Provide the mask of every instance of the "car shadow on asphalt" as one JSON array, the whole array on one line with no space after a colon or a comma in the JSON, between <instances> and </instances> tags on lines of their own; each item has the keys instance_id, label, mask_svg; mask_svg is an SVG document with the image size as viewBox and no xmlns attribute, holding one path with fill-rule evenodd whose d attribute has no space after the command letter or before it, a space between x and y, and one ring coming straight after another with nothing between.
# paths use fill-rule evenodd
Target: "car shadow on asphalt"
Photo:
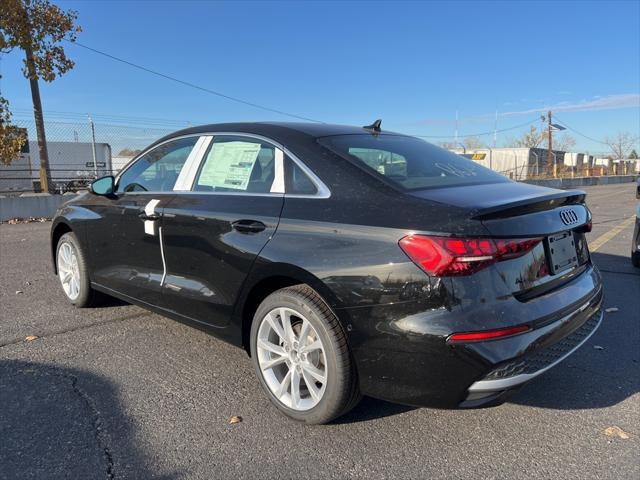
<instances>
[{"instance_id":1,"label":"car shadow on asphalt","mask_svg":"<svg viewBox=\"0 0 640 480\"><path fill-rule=\"evenodd\" d=\"M107 379L86 371L33 362L6 360L0 362L0 436L2 443L0 450L0 462L3 478L144 478L157 477L144 453L137 446L134 423L122 409L115 385ZM177 472L159 477L165 479L175 478L182 475Z\"/></svg>"},{"instance_id":2,"label":"car shadow on asphalt","mask_svg":"<svg viewBox=\"0 0 640 480\"><path fill-rule=\"evenodd\" d=\"M396 404L368 397L363 397L359 404L352 410L346 414L338 418L331 423L336 425L343 424L355 423L382 418L395 415L401 414L408 411L413 410L418 407L413 407L404 405Z\"/></svg>"},{"instance_id":3,"label":"car shadow on asphalt","mask_svg":"<svg viewBox=\"0 0 640 480\"><path fill-rule=\"evenodd\" d=\"M131 304L125 301L115 297L100 293L97 299L96 304L91 307L96 309L104 308L117 307L131 305Z\"/></svg>"}]
</instances>

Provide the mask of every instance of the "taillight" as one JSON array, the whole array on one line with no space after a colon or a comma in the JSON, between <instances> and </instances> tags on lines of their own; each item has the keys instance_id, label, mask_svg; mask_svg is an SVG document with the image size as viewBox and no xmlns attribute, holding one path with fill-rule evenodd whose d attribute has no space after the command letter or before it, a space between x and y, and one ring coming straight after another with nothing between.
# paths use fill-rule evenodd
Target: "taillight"
<instances>
[{"instance_id":1,"label":"taillight","mask_svg":"<svg viewBox=\"0 0 640 480\"><path fill-rule=\"evenodd\" d=\"M410 259L431 276L453 276L468 275L499 261L511 259L524 255L530 251L542 240L541 238L523 239L460 238L417 235L410 235L403 238L399 241L400 248L408 255Z\"/></svg>"}]
</instances>

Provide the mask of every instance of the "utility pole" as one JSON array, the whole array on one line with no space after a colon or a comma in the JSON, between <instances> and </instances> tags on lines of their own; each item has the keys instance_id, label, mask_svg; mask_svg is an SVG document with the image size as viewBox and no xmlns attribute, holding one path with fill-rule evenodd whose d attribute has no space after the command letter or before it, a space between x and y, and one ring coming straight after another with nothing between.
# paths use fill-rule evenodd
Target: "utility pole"
<instances>
[{"instance_id":1,"label":"utility pole","mask_svg":"<svg viewBox=\"0 0 640 480\"><path fill-rule=\"evenodd\" d=\"M552 140L552 113L549 109L547 117L548 125L548 161L551 161L551 156L553 155ZM556 178L557 176L557 166L555 157L554 155L553 166L553 177Z\"/></svg>"},{"instance_id":2,"label":"utility pole","mask_svg":"<svg viewBox=\"0 0 640 480\"><path fill-rule=\"evenodd\" d=\"M498 115L498 111L496 108L495 115L494 125L493 144L493 148L496 148L497 140L497 129Z\"/></svg>"},{"instance_id":3,"label":"utility pole","mask_svg":"<svg viewBox=\"0 0 640 480\"><path fill-rule=\"evenodd\" d=\"M455 117L455 124L454 141L457 145L458 143L458 111L456 108Z\"/></svg>"},{"instance_id":4,"label":"utility pole","mask_svg":"<svg viewBox=\"0 0 640 480\"><path fill-rule=\"evenodd\" d=\"M88 118L90 124L92 136L92 144L93 160L94 174L94 178L96 179L98 178L97 171L96 151L95 130L95 126L90 115Z\"/></svg>"}]
</instances>

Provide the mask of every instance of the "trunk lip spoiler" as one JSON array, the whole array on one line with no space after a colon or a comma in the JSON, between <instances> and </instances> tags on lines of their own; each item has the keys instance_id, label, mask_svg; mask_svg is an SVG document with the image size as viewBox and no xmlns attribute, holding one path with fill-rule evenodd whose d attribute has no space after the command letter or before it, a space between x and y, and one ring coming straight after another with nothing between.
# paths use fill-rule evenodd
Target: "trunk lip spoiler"
<instances>
[{"instance_id":1,"label":"trunk lip spoiler","mask_svg":"<svg viewBox=\"0 0 640 480\"><path fill-rule=\"evenodd\" d=\"M484 220L513 217L527 213L534 213L547 210L550 210L549 206L556 208L565 206L576 205L585 206L584 201L586 197L586 192L579 190L568 190L524 198L484 208L474 210L471 214L471 218L478 220ZM525 212L520 211L523 207L528 207ZM553 204L558 200L563 200L555 205Z\"/></svg>"}]
</instances>

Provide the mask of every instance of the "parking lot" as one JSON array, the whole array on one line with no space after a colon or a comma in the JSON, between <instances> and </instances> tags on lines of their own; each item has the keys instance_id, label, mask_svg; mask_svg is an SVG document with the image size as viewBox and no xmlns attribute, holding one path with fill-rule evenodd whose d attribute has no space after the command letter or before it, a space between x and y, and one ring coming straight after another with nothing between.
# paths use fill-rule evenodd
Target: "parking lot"
<instances>
[{"instance_id":1,"label":"parking lot","mask_svg":"<svg viewBox=\"0 0 640 480\"><path fill-rule=\"evenodd\" d=\"M329 425L307 427L281 416L262 393L246 353L202 332L136 307L114 301L100 308L77 310L67 304L51 267L48 240L50 222L0 226L0 478L425 478L640 478L640 271L632 267L629 258L635 206L634 183L585 188L595 224L589 238L593 257L605 279L605 307L611 309L598 332L570 358L525 387L505 404L496 408L460 411L405 407L367 398L353 411ZM242 416L242 423L228 424L233 415Z\"/></svg>"}]
</instances>

